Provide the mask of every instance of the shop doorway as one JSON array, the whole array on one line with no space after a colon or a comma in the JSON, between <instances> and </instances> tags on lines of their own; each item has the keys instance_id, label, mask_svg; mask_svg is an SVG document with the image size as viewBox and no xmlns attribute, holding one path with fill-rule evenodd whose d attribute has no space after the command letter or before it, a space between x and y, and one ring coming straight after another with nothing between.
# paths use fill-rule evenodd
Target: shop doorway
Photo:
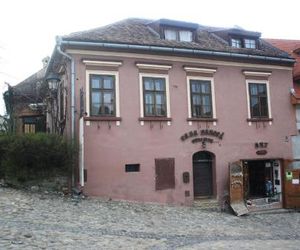
<instances>
[{"instance_id":1,"label":"shop doorway","mask_svg":"<svg viewBox=\"0 0 300 250\"><path fill-rule=\"evenodd\" d=\"M272 174L273 170L273 167L272 167L270 162L264 161L250 161L248 164L249 182L248 180L249 189L248 196L252 198L258 197L264 197L268 195L268 192L266 189L266 185L268 181L272 182L269 185L272 190L268 190L273 192L273 181L272 183L273 178Z\"/></svg>"},{"instance_id":2,"label":"shop doorway","mask_svg":"<svg viewBox=\"0 0 300 250\"><path fill-rule=\"evenodd\" d=\"M244 190L244 195L246 199L264 198L268 197L273 199L270 200L281 200L281 193L282 189L281 176L280 161L271 159L272 160L247 160L243 161Z\"/></svg>"},{"instance_id":3,"label":"shop doorway","mask_svg":"<svg viewBox=\"0 0 300 250\"><path fill-rule=\"evenodd\" d=\"M194 196L195 198L204 197L209 197L213 196L213 167L214 155L211 153L207 151L199 151L193 155L193 174L194 192Z\"/></svg>"},{"instance_id":4,"label":"shop doorway","mask_svg":"<svg viewBox=\"0 0 300 250\"><path fill-rule=\"evenodd\" d=\"M263 160L244 160L232 163L229 164L230 176L230 204L237 215L245 214L250 211L257 211L271 209L282 208L282 194L281 161L278 159L265 159Z\"/></svg>"}]
</instances>

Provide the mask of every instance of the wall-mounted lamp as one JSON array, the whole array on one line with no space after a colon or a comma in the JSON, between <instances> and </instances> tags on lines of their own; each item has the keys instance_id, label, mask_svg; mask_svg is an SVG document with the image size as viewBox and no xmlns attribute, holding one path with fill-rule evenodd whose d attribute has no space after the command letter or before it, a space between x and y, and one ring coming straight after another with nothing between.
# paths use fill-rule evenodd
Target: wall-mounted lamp
<instances>
[{"instance_id":1,"label":"wall-mounted lamp","mask_svg":"<svg viewBox=\"0 0 300 250\"><path fill-rule=\"evenodd\" d=\"M52 72L47 76L46 81L48 84L49 89L52 91L56 91L58 89L58 85L60 81L59 75L55 73Z\"/></svg>"}]
</instances>

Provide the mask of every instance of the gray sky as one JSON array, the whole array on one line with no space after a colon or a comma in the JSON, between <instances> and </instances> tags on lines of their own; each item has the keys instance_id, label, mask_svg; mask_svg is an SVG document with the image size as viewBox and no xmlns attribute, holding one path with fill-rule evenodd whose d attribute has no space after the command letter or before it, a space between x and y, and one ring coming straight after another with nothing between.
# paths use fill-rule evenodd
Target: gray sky
<instances>
[{"instance_id":1,"label":"gray sky","mask_svg":"<svg viewBox=\"0 0 300 250\"><path fill-rule=\"evenodd\" d=\"M169 0L128 0L120 1L112 0L108 1L97 0L4 0L0 4L0 93L6 90L5 82L15 85L37 71L42 67L41 59L51 54L55 44L55 35L62 35L77 31L99 27L129 17L136 17L153 19L166 18L194 22L205 25L225 27L230 27L237 25L245 29L261 32L264 38L300 39L299 24L299 13L300 1L296 0L275 1L267 0L253 0L249 1L237 0L187 0L183 1ZM0 115L5 113L2 97L1 93L0 101Z\"/></svg>"}]
</instances>

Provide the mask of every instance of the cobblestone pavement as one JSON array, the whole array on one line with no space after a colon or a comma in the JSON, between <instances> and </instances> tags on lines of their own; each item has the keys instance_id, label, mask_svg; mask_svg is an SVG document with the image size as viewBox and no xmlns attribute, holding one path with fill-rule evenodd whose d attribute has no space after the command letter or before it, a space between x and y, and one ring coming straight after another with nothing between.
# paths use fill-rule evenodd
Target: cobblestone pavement
<instances>
[{"instance_id":1,"label":"cobblestone pavement","mask_svg":"<svg viewBox=\"0 0 300 250\"><path fill-rule=\"evenodd\" d=\"M83 200L76 200L56 195L26 192L9 188L0 188L0 249L152 249L270 249L300 249L300 213L260 214L253 214L242 217L238 217L225 213L206 211L201 211L194 207L168 206L153 204L145 204L90 198Z\"/></svg>"}]
</instances>

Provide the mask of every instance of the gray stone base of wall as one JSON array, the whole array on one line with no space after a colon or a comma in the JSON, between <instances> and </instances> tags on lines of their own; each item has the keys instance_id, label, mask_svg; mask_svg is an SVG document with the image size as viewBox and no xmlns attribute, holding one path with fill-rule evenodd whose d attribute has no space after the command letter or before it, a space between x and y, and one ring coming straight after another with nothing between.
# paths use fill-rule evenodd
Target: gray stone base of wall
<instances>
[{"instance_id":1,"label":"gray stone base of wall","mask_svg":"<svg viewBox=\"0 0 300 250\"><path fill-rule=\"evenodd\" d=\"M0 186L11 186L16 188L29 190L33 192L61 192L65 194L69 193L70 189L70 181L68 177L64 176L59 176L55 177L49 177L44 179L34 180L23 182L19 182L15 180L3 180L5 179L0 180Z\"/></svg>"}]
</instances>

